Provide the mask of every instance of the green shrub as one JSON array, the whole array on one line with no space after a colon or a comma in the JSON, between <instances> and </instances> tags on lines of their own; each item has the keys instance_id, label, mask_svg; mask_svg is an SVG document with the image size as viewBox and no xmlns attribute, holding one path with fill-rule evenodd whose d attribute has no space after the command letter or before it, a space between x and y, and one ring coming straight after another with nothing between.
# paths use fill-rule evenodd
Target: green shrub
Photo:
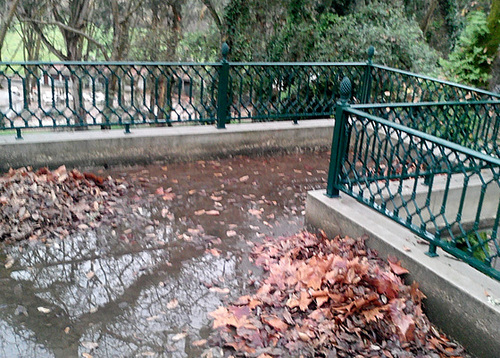
<instances>
[{"instance_id":1,"label":"green shrub","mask_svg":"<svg viewBox=\"0 0 500 358\"><path fill-rule=\"evenodd\" d=\"M481 39L489 33L486 14L481 11L473 11L467 18L467 23L458 40L456 47L449 56L448 60L440 59L440 63L443 68L446 75L454 81L480 87L487 87L489 75L485 69L492 60L487 55L486 48L480 47Z\"/></svg>"}]
</instances>

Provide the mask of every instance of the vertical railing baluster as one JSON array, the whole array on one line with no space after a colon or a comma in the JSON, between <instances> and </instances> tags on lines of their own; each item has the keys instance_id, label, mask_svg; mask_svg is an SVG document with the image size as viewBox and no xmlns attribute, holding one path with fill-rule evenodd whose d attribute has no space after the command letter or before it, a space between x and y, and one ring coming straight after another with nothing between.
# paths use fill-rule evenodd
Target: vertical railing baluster
<instances>
[{"instance_id":1,"label":"vertical railing baluster","mask_svg":"<svg viewBox=\"0 0 500 358\"><path fill-rule=\"evenodd\" d=\"M372 61L375 51L375 47L371 46L367 49L368 59L366 64L364 76L363 80L363 84L361 96L361 103L369 103L371 95L372 79Z\"/></svg>"},{"instance_id":2,"label":"vertical railing baluster","mask_svg":"<svg viewBox=\"0 0 500 358\"><path fill-rule=\"evenodd\" d=\"M225 127L228 115L228 107L229 103L228 99L229 77L229 68L230 66L227 60L227 56L229 52L229 47L226 42L222 46L222 58L221 65L219 69L218 97L217 102L217 129L223 129L227 127Z\"/></svg>"},{"instance_id":3,"label":"vertical railing baluster","mask_svg":"<svg viewBox=\"0 0 500 358\"><path fill-rule=\"evenodd\" d=\"M345 108L349 106L348 102L351 96L352 86L350 80L345 76L340 85L340 99L336 106L335 123L334 132L332 142L330 162L328 175L326 195L331 198L339 196L339 180L342 170L342 162L346 152L345 143L347 143L346 134L347 136L346 129L345 131L347 117L345 112Z\"/></svg>"}]
</instances>

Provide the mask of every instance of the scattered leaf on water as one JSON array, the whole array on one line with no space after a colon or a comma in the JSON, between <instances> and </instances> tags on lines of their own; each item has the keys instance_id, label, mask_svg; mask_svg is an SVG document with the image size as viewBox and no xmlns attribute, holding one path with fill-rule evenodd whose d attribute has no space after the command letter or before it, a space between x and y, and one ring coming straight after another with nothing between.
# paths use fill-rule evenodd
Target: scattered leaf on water
<instances>
[{"instance_id":1,"label":"scattered leaf on water","mask_svg":"<svg viewBox=\"0 0 500 358\"><path fill-rule=\"evenodd\" d=\"M197 340L192 342L192 345L197 347L205 345L207 342L207 340L205 339L200 339L202 340Z\"/></svg>"},{"instance_id":2,"label":"scattered leaf on water","mask_svg":"<svg viewBox=\"0 0 500 358\"><path fill-rule=\"evenodd\" d=\"M206 252L216 257L219 257L221 253L221 250L214 248L210 249L207 249Z\"/></svg>"},{"instance_id":3,"label":"scattered leaf on water","mask_svg":"<svg viewBox=\"0 0 500 358\"><path fill-rule=\"evenodd\" d=\"M95 342L85 341L81 342L81 344L84 348L91 350L95 350L94 349L98 348L99 344Z\"/></svg>"},{"instance_id":4,"label":"scattered leaf on water","mask_svg":"<svg viewBox=\"0 0 500 358\"><path fill-rule=\"evenodd\" d=\"M175 299L173 299L167 303L167 309L174 309L179 306L177 305L179 304L178 300L174 298Z\"/></svg>"},{"instance_id":5,"label":"scattered leaf on water","mask_svg":"<svg viewBox=\"0 0 500 358\"><path fill-rule=\"evenodd\" d=\"M179 341L183 339L187 336L187 333L183 332L185 333L179 333L173 336L172 339L174 341Z\"/></svg>"},{"instance_id":6,"label":"scattered leaf on water","mask_svg":"<svg viewBox=\"0 0 500 358\"><path fill-rule=\"evenodd\" d=\"M51 312L51 309L43 307L39 306L41 307L37 307L37 310L42 313L45 313L46 314Z\"/></svg>"},{"instance_id":7,"label":"scattered leaf on water","mask_svg":"<svg viewBox=\"0 0 500 358\"><path fill-rule=\"evenodd\" d=\"M15 262L15 261L12 256L8 255L7 257L6 264L5 262L4 266L6 269L10 269L13 265Z\"/></svg>"},{"instance_id":8,"label":"scattered leaf on water","mask_svg":"<svg viewBox=\"0 0 500 358\"><path fill-rule=\"evenodd\" d=\"M230 292L229 288L212 287L209 290L209 291L221 294L228 294Z\"/></svg>"}]
</instances>

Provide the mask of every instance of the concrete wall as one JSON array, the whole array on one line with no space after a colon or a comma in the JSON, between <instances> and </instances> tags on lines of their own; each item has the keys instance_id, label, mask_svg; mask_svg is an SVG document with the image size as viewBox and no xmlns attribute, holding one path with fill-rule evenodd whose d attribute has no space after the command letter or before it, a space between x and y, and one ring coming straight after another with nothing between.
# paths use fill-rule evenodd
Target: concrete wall
<instances>
[{"instance_id":1,"label":"concrete wall","mask_svg":"<svg viewBox=\"0 0 500 358\"><path fill-rule=\"evenodd\" d=\"M227 129L218 130L213 126L181 126L132 129L132 134L126 134L121 130L38 133L23 132L24 140L16 140L13 135L0 135L0 172L5 172L11 167L32 166L36 168L46 166L53 168L63 164L69 167L91 167L124 164L151 163L157 161L174 161L191 160L199 158L222 157L238 154L260 153L274 151L293 150L297 148L330 148L333 132L333 119L301 121L296 126L291 122L275 122L227 125Z\"/></svg>"},{"instance_id":2,"label":"concrete wall","mask_svg":"<svg viewBox=\"0 0 500 358\"><path fill-rule=\"evenodd\" d=\"M312 230L322 229L330 236L341 235L355 237L368 235L367 245L372 249L376 249L383 258L392 255L400 259L403 266L411 272L405 278L408 284L416 280L427 298L424 302L424 308L430 320L446 333L460 342L473 354L478 357L500 357L500 305L495 304L493 300L500 300L500 282L488 277L464 263L453 258L438 249L439 257L432 258L424 254L429 247L415 238L414 234L395 222L344 194L337 198L329 198L324 195L325 190L308 192L306 204L306 227Z\"/></svg>"}]
</instances>

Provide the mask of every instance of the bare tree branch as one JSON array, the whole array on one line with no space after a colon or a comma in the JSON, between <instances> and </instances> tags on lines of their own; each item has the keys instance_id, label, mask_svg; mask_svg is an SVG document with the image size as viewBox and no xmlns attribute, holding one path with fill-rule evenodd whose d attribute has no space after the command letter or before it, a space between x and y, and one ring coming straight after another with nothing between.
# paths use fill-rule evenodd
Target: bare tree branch
<instances>
[{"instance_id":1,"label":"bare tree branch","mask_svg":"<svg viewBox=\"0 0 500 358\"><path fill-rule=\"evenodd\" d=\"M21 21L26 22L30 22L34 24L49 25L54 25L59 27L67 31L72 32L81 36L85 38L90 42L97 46L107 61L109 61L109 57L103 44L98 41L86 33L84 32L64 24L58 21L45 21L33 19L23 18L22 17ZM56 50L50 43L51 51L55 50L60 53L60 51ZM49 46L45 40L44 42L48 46ZM56 56L61 57L54 52ZM40 29L39 33L42 34L42 32ZM64 54L63 57L67 57ZM43 41L43 36L41 40Z\"/></svg>"},{"instance_id":2,"label":"bare tree branch","mask_svg":"<svg viewBox=\"0 0 500 358\"><path fill-rule=\"evenodd\" d=\"M30 22L33 28L38 34L39 35L41 40L48 49L48 50L54 54L62 61L67 61L68 57L65 55L54 46L46 37L39 25L31 19L26 20L28 21L24 21L20 18L19 21L26 22Z\"/></svg>"},{"instance_id":3,"label":"bare tree branch","mask_svg":"<svg viewBox=\"0 0 500 358\"><path fill-rule=\"evenodd\" d=\"M204 5L206 6L215 22L217 27L222 34L222 23L220 18L211 0L201 0Z\"/></svg>"}]
</instances>

